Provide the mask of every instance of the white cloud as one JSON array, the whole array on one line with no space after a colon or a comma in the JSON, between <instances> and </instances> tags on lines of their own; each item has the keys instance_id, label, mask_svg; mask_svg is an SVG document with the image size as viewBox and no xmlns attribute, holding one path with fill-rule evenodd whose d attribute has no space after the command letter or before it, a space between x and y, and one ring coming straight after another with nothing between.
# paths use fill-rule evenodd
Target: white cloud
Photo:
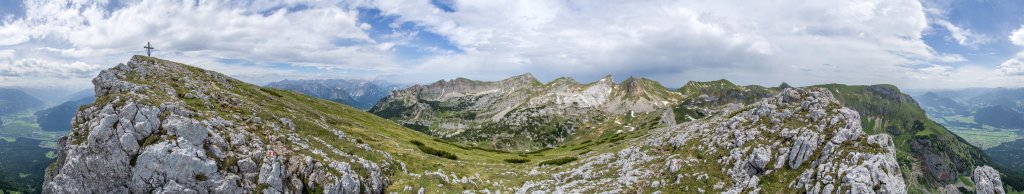
<instances>
[{"instance_id":1,"label":"white cloud","mask_svg":"<svg viewBox=\"0 0 1024 194\"><path fill-rule=\"evenodd\" d=\"M1012 32L1009 38L1013 44L1020 46L1024 46L1024 25L1022 25L1021 28L1018 29Z\"/></svg>"},{"instance_id":2,"label":"white cloud","mask_svg":"<svg viewBox=\"0 0 1024 194\"><path fill-rule=\"evenodd\" d=\"M934 65L965 62L966 58L957 54L936 52L921 39L932 23L947 29L959 45L975 45L987 42L986 37L930 15L942 12L924 7L915 0L751 2L734 0L716 1L554 1L536 0L462 1L450 3L456 12L442 12L427 1L330 1L308 0L228 1L174 1L152 0L126 1L121 9L107 10L107 0L26 0L24 17L9 20L0 25L0 50L18 50L7 55L14 61L66 61L109 66L125 61L130 54L142 54L144 42L151 42L160 49L156 56L201 66L254 82L297 77L336 76L386 76L403 81L424 82L461 76L479 79L496 79L527 72L549 79L558 76L574 76L581 80L596 79L606 74L643 76L656 79L669 86L676 86L691 80L731 79L739 83L773 85L784 81L797 85L839 82L853 84L893 83L901 86L940 87L948 83L972 84L957 76L980 71L981 67L968 68ZM399 31L370 37L371 25L401 26L403 22L409 22L446 38L461 52L436 51L421 59L409 60L396 57L397 48L412 46L417 31ZM399 16L395 23L382 24L359 21L357 8L377 8L387 15ZM37 72L38 80L51 80L55 72ZM221 59L241 59L247 64L226 63ZM279 68L277 64L292 64L301 68ZM986 75L1000 75L990 65ZM318 71L300 70L312 67Z\"/></svg>"},{"instance_id":3,"label":"white cloud","mask_svg":"<svg viewBox=\"0 0 1024 194\"><path fill-rule=\"evenodd\" d=\"M60 61L53 61L44 59L32 58L15 59L8 58L4 63L0 63L0 81L0 87L17 86L40 87L84 87L89 85L90 81L104 66L77 61L70 62Z\"/></svg>"},{"instance_id":4,"label":"white cloud","mask_svg":"<svg viewBox=\"0 0 1024 194\"><path fill-rule=\"evenodd\" d=\"M7 77L61 77L84 78L92 77L97 72L102 69L102 66L87 63L79 61L71 62L57 62L38 59L21 59L17 60L9 60L7 64L3 65L0 65L0 76Z\"/></svg>"},{"instance_id":5,"label":"white cloud","mask_svg":"<svg viewBox=\"0 0 1024 194\"><path fill-rule=\"evenodd\" d=\"M945 28L950 33L950 37L954 40L960 45L965 46L969 46L974 47L982 44L986 44L992 41L992 39L982 34L978 34L969 29L963 29L944 19L935 19L934 23Z\"/></svg>"},{"instance_id":6,"label":"white cloud","mask_svg":"<svg viewBox=\"0 0 1024 194\"><path fill-rule=\"evenodd\" d=\"M154 56L185 61L201 61L211 63L195 65L224 66L218 59L240 59L252 63L253 68L278 64L287 64L320 68L352 68L385 70L398 68L391 53L379 49L375 44L365 44L338 46L333 43L339 40L352 40L374 43L364 31L368 24L358 22L356 11L337 6L338 2L311 0L287 0L240 2L236 1L171 1L155 0L125 1L122 8L107 10L109 0L25 0L25 16L0 24L0 49L18 48L21 56L16 60L25 61L32 57L69 60L82 60L87 63L112 65L126 61L133 54L145 54L141 46L150 41L159 49ZM233 68L224 73L231 75L252 73L240 68Z\"/></svg>"},{"instance_id":7,"label":"white cloud","mask_svg":"<svg viewBox=\"0 0 1024 194\"><path fill-rule=\"evenodd\" d=\"M932 65L927 67L918 69L917 74L918 78L923 79L930 79L934 77L947 77L951 75L951 74L950 70L954 68L948 66L936 65Z\"/></svg>"},{"instance_id":8,"label":"white cloud","mask_svg":"<svg viewBox=\"0 0 1024 194\"><path fill-rule=\"evenodd\" d=\"M436 80L438 75L465 76L481 79L495 79L528 71L549 78L566 75L595 79L609 73L621 76L636 75L656 78L668 85L679 85L688 80L732 79L742 83L775 84L785 81L800 84L830 83L834 82L860 84L891 83L902 85L925 85L930 84L900 72L916 71L918 65L964 61L960 55L937 53L921 40L923 31L928 28L928 19L920 2L911 0L897 1L876 1L753 2L747 1L623 1L601 2L575 1L459 1L454 13L437 12L425 2L419 3L379 1L373 3L387 13L400 16L400 20L427 26L430 31L447 36L466 53L435 56L417 68L409 70L408 74L422 74L422 80ZM965 43L971 42L971 35L965 35Z\"/></svg>"},{"instance_id":9,"label":"white cloud","mask_svg":"<svg viewBox=\"0 0 1024 194\"><path fill-rule=\"evenodd\" d=\"M1002 63L997 67L997 71L1003 75L1014 76L1024 76L1024 53L1020 53L1014 58L1012 58Z\"/></svg>"},{"instance_id":10,"label":"white cloud","mask_svg":"<svg viewBox=\"0 0 1024 194\"><path fill-rule=\"evenodd\" d=\"M997 67L996 71L1003 75L1010 76L1024 76L1024 50L1012 58L1007 60L1002 63ZM1012 34L1008 37L1011 42L1012 43L1019 46L1024 46L1024 24L1020 28L1011 33Z\"/></svg>"}]
</instances>

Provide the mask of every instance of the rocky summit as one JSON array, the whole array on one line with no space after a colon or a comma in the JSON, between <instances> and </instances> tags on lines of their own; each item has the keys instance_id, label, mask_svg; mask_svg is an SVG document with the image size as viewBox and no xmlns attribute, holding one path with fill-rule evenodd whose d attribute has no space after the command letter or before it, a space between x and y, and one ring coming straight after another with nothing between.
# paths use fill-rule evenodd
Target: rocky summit
<instances>
[{"instance_id":1,"label":"rocky summit","mask_svg":"<svg viewBox=\"0 0 1024 194\"><path fill-rule=\"evenodd\" d=\"M909 178L922 172L906 166L902 160L918 161L903 155L901 140L863 125L866 114L848 106L852 98L826 87L734 88L724 96L671 91L650 80L632 78L617 84L610 78L583 85L564 77L544 85L528 74L496 82L456 79L397 91L376 105L373 112L390 120L338 103L288 91L247 84L222 74L179 63L137 55L128 62L102 72L94 80L96 101L77 110L70 135L60 140L60 155L47 170L44 193L803 193L906 193L925 183ZM972 191L1003 193L1001 174L991 167L978 167L967 180L975 184ZM530 151L514 151L491 148L536 148ZM503 146L483 147L481 141Z\"/></svg>"},{"instance_id":2,"label":"rocky summit","mask_svg":"<svg viewBox=\"0 0 1024 194\"><path fill-rule=\"evenodd\" d=\"M398 166L388 153L359 144L332 125L359 125L322 114L310 104L299 108L282 108L305 99L301 98L267 103L286 96L277 91L246 84L218 73L155 58L136 56L127 63L102 72L94 79L96 102L80 109L75 117L71 136L61 139L61 151L57 161L48 170L48 176L43 188L47 193L230 193L324 191L332 193L381 192L390 184L386 174ZM347 109L337 109L335 114L342 114Z\"/></svg>"}]
</instances>

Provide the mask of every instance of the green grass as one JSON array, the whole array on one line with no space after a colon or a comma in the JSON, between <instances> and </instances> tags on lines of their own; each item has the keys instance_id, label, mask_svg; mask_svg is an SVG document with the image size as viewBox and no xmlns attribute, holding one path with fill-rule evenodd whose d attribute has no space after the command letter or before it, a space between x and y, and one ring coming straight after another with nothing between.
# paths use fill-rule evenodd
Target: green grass
<instances>
[{"instance_id":1,"label":"green grass","mask_svg":"<svg viewBox=\"0 0 1024 194\"><path fill-rule=\"evenodd\" d=\"M549 165L561 165L565 164L578 160L578 158L574 157L561 157L563 158L559 158L550 160L543 161L539 163L540 166Z\"/></svg>"},{"instance_id":2,"label":"green grass","mask_svg":"<svg viewBox=\"0 0 1024 194\"><path fill-rule=\"evenodd\" d=\"M209 178L204 174L200 173L194 175L194 179L198 181L205 181Z\"/></svg>"},{"instance_id":3,"label":"green grass","mask_svg":"<svg viewBox=\"0 0 1024 194\"><path fill-rule=\"evenodd\" d=\"M983 149L991 148L999 145L1003 143L1012 141L1023 138L1018 135L1018 130L1000 129L988 129L972 128L950 127L950 131L951 131L964 139L971 144Z\"/></svg>"},{"instance_id":4,"label":"green grass","mask_svg":"<svg viewBox=\"0 0 1024 194\"><path fill-rule=\"evenodd\" d=\"M972 181L970 177L964 176L960 176L959 179L959 181L968 187L972 187L972 189L975 185L973 181Z\"/></svg>"},{"instance_id":5,"label":"green grass","mask_svg":"<svg viewBox=\"0 0 1024 194\"><path fill-rule=\"evenodd\" d=\"M505 162L510 163L526 163L531 161L530 159L524 158L507 158L509 159L504 159Z\"/></svg>"},{"instance_id":6,"label":"green grass","mask_svg":"<svg viewBox=\"0 0 1024 194\"><path fill-rule=\"evenodd\" d=\"M425 153L448 159L454 160L458 160L458 156L449 152L432 148L432 147L427 146L421 142L420 142L416 140L412 140L411 143L415 145L419 150Z\"/></svg>"},{"instance_id":7,"label":"green grass","mask_svg":"<svg viewBox=\"0 0 1024 194\"><path fill-rule=\"evenodd\" d=\"M60 137L67 134L67 132L55 132L42 130L36 122L36 118L34 114L35 110L29 110L13 114L5 115L0 118L5 123L0 128L0 139L24 137L25 138L35 139L45 141L54 141Z\"/></svg>"},{"instance_id":8,"label":"green grass","mask_svg":"<svg viewBox=\"0 0 1024 194\"><path fill-rule=\"evenodd\" d=\"M46 158L53 159L57 158L57 155L55 151L49 151L44 154Z\"/></svg>"}]
</instances>

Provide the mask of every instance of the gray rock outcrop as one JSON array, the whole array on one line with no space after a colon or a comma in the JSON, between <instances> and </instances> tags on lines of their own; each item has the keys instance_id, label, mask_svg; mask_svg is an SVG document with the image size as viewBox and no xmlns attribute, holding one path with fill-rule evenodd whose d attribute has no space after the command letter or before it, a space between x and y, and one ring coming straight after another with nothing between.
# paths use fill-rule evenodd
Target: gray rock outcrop
<instances>
[{"instance_id":1,"label":"gray rock outcrop","mask_svg":"<svg viewBox=\"0 0 1024 194\"><path fill-rule=\"evenodd\" d=\"M975 168L974 173L972 179L975 184L975 192L979 194L1004 194L1006 193L1003 187L1003 182L1002 182L998 171L991 167L987 166L980 166Z\"/></svg>"}]
</instances>

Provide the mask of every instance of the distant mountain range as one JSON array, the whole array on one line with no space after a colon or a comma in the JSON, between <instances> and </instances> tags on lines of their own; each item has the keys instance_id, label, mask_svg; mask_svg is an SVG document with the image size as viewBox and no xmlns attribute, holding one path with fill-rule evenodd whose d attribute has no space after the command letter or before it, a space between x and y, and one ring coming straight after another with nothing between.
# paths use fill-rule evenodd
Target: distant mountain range
<instances>
[{"instance_id":1,"label":"distant mountain range","mask_svg":"<svg viewBox=\"0 0 1024 194\"><path fill-rule=\"evenodd\" d=\"M5 115L22 112L28 110L32 108L38 108L43 106L43 102L28 94L18 89L4 88L0 88L0 116Z\"/></svg>"},{"instance_id":2,"label":"distant mountain range","mask_svg":"<svg viewBox=\"0 0 1024 194\"><path fill-rule=\"evenodd\" d=\"M1001 128L1024 129L1024 89L992 88L994 89L974 88L975 89L952 90L932 91L916 96L919 101L928 114L937 118L947 118L953 116L960 116L973 119L973 122L961 120L949 122L952 125L963 125L978 124Z\"/></svg>"},{"instance_id":3,"label":"distant mountain range","mask_svg":"<svg viewBox=\"0 0 1024 194\"><path fill-rule=\"evenodd\" d=\"M66 98L69 100L56 106L36 112L35 115L40 128L47 131L69 131L71 128L71 123L73 118L78 110L79 107L93 102L95 98L92 90L84 90L86 91L78 92Z\"/></svg>"},{"instance_id":4,"label":"distant mountain range","mask_svg":"<svg viewBox=\"0 0 1024 194\"><path fill-rule=\"evenodd\" d=\"M270 83L265 86L269 87L293 91L311 96L338 102L364 110L370 109L377 101L390 94L391 91L404 88L407 85L377 80L370 81L366 80L324 79L318 80L286 80Z\"/></svg>"}]
</instances>

